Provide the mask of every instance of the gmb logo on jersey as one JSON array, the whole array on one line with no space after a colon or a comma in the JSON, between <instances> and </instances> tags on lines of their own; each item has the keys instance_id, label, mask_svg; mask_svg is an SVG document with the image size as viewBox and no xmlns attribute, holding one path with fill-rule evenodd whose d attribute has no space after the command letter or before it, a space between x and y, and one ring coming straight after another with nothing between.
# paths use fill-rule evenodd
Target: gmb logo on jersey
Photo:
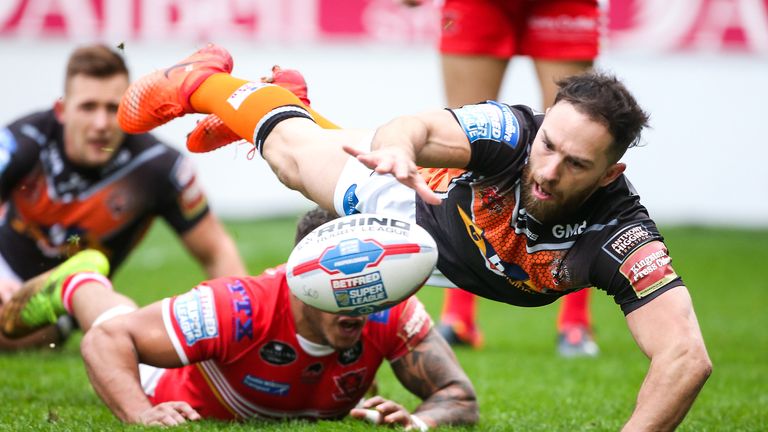
<instances>
[{"instance_id":1,"label":"gmb logo on jersey","mask_svg":"<svg viewBox=\"0 0 768 432\"><path fill-rule=\"evenodd\" d=\"M519 133L520 129L518 121L510 107L489 100L486 104L468 105L453 111L471 144L478 140L489 140L497 142L502 142L509 145L513 148L517 147L520 138Z\"/></svg>"}]
</instances>

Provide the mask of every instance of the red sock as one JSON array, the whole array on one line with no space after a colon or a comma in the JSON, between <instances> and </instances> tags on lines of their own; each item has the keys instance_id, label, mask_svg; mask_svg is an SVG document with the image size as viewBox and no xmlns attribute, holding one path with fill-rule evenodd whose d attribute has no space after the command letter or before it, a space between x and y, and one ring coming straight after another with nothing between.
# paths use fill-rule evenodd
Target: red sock
<instances>
[{"instance_id":1,"label":"red sock","mask_svg":"<svg viewBox=\"0 0 768 432\"><path fill-rule=\"evenodd\" d=\"M567 327L576 325L591 328L591 319L589 309L589 303L590 289L584 289L564 296L561 300L561 304L557 324L558 331L562 331Z\"/></svg>"},{"instance_id":2,"label":"red sock","mask_svg":"<svg viewBox=\"0 0 768 432\"><path fill-rule=\"evenodd\" d=\"M442 313L441 314L441 321L450 324L458 321L464 324L468 331L474 331L476 327L476 299L475 295L462 289L454 288L452 289L445 289L445 295Z\"/></svg>"}]
</instances>

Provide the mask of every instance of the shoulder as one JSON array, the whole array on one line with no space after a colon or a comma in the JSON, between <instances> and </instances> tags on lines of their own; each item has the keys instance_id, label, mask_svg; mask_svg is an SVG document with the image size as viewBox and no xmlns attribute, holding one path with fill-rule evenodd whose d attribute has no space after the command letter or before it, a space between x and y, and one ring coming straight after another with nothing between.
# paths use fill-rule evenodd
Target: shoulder
<instances>
[{"instance_id":1,"label":"shoulder","mask_svg":"<svg viewBox=\"0 0 768 432\"><path fill-rule=\"evenodd\" d=\"M492 101L487 101L482 103L471 105L466 105L456 109L449 110L460 124L471 143L482 140L486 141L503 142L512 147L517 147L519 143L527 141L531 130L538 130L541 121L535 112L529 107L522 105L511 106L503 103Z\"/></svg>"},{"instance_id":2,"label":"shoulder","mask_svg":"<svg viewBox=\"0 0 768 432\"><path fill-rule=\"evenodd\" d=\"M44 145L61 130L61 126L51 109L32 113L19 118L8 125L6 130L16 138L20 142L28 142L33 143L40 147Z\"/></svg>"}]
</instances>

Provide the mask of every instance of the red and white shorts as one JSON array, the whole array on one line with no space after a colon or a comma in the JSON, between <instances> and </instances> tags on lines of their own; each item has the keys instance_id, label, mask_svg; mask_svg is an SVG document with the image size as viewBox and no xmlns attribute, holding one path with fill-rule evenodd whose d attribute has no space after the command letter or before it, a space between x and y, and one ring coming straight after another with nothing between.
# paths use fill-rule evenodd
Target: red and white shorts
<instances>
[{"instance_id":1,"label":"red and white shorts","mask_svg":"<svg viewBox=\"0 0 768 432\"><path fill-rule=\"evenodd\" d=\"M601 21L597 0L443 0L440 51L445 54L488 55L505 59L520 55L541 59L564 60L592 60L598 55Z\"/></svg>"}]
</instances>

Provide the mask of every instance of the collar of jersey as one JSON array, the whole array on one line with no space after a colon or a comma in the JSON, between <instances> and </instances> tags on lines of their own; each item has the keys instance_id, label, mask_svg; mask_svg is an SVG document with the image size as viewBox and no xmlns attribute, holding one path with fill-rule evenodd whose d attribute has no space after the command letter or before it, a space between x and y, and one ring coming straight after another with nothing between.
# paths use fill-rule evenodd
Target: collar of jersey
<instances>
[{"instance_id":1,"label":"collar of jersey","mask_svg":"<svg viewBox=\"0 0 768 432\"><path fill-rule=\"evenodd\" d=\"M335 352L333 348L327 345L324 345L312 342L300 335L301 334L296 333L297 340L302 349L308 354L314 357L321 357L329 355Z\"/></svg>"}]
</instances>

